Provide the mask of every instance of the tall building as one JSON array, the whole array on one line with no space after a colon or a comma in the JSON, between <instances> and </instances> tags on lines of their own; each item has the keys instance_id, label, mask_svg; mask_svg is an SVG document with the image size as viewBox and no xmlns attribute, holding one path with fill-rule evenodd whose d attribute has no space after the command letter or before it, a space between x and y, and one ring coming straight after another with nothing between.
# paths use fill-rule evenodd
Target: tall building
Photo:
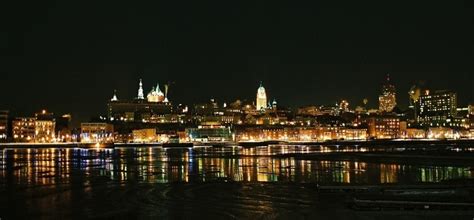
<instances>
[{"instance_id":1,"label":"tall building","mask_svg":"<svg viewBox=\"0 0 474 220\"><path fill-rule=\"evenodd\" d=\"M42 112L34 114L36 118L35 123L35 142L46 143L52 142L55 141L55 130L56 122L54 116L54 114L46 111L47 110L43 110Z\"/></svg>"},{"instance_id":2,"label":"tall building","mask_svg":"<svg viewBox=\"0 0 474 220\"><path fill-rule=\"evenodd\" d=\"M9 111L5 110L0 110L0 142L3 142L7 140L8 136L9 127L8 124L9 115Z\"/></svg>"},{"instance_id":3,"label":"tall building","mask_svg":"<svg viewBox=\"0 0 474 220\"><path fill-rule=\"evenodd\" d=\"M451 119L457 115L457 94L454 92L446 90L441 90L433 92L433 93L428 90L426 90L424 94L420 95L419 99L418 108L417 110L418 114L417 120L420 125L429 126L447 126L447 124Z\"/></svg>"},{"instance_id":4,"label":"tall building","mask_svg":"<svg viewBox=\"0 0 474 220\"><path fill-rule=\"evenodd\" d=\"M395 107L397 103L396 102L396 90L394 85L390 83L390 78L389 74L387 74L386 81L384 85L382 87L382 93L379 97L379 111L382 112L391 112Z\"/></svg>"},{"instance_id":5,"label":"tall building","mask_svg":"<svg viewBox=\"0 0 474 220\"><path fill-rule=\"evenodd\" d=\"M141 78L139 82L139 87L138 92L137 99L142 100L144 99L143 85L142 80Z\"/></svg>"},{"instance_id":6,"label":"tall building","mask_svg":"<svg viewBox=\"0 0 474 220\"><path fill-rule=\"evenodd\" d=\"M262 82L261 82L259 87L257 91L256 100L256 109L260 111L261 111L267 108L267 97L265 89L262 84Z\"/></svg>"}]
</instances>

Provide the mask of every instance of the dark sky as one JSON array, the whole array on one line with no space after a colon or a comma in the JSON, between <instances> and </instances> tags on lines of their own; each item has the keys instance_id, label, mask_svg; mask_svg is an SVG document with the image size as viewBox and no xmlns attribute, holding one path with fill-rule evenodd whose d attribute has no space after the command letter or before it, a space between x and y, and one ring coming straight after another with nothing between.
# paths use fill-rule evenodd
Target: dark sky
<instances>
[{"instance_id":1,"label":"dark sky","mask_svg":"<svg viewBox=\"0 0 474 220\"><path fill-rule=\"evenodd\" d=\"M136 94L138 78L143 78L146 92L157 82L172 82L169 98L175 103L193 103L215 98L220 101L229 101L237 99L253 99L260 80L264 82L270 97L276 97L281 105L290 106L313 104L328 104L344 98L354 106L367 96L370 105L376 106L376 100L386 73L390 73L399 92L398 99L402 107L407 106L407 90L419 80L434 89L451 89L458 92L461 104L474 103L474 13L472 1L313 1L309 3L286 3L255 1L248 3L241 1L188 2L180 1L152 1L145 3L134 1L46 1L10 1L1 3L0 51L0 108L7 108L17 115L29 114L43 108L59 113L71 112L75 118L83 120L94 114L105 112L105 101L111 98L113 89L117 89L119 98L133 98Z\"/></svg>"}]
</instances>

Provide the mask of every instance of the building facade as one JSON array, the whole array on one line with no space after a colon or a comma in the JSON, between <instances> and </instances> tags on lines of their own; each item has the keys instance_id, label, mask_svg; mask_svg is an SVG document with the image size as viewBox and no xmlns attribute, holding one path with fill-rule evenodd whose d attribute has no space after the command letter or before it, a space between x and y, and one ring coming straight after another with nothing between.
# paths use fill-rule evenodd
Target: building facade
<instances>
[{"instance_id":1,"label":"building facade","mask_svg":"<svg viewBox=\"0 0 474 220\"><path fill-rule=\"evenodd\" d=\"M56 120L55 122L54 114L46 111L46 110L41 111L43 112L37 113L35 115L35 142L40 143L48 143L55 142L55 132Z\"/></svg>"},{"instance_id":2,"label":"building facade","mask_svg":"<svg viewBox=\"0 0 474 220\"><path fill-rule=\"evenodd\" d=\"M418 123L423 126L435 127L440 126L449 126L449 122L457 115L457 94L454 92L446 90L442 90L433 92L427 90L424 94L419 97L418 110L417 109L418 114L417 119Z\"/></svg>"},{"instance_id":3,"label":"building facade","mask_svg":"<svg viewBox=\"0 0 474 220\"><path fill-rule=\"evenodd\" d=\"M392 139L399 138L400 136L400 120L397 116L385 115L380 115L376 116L372 116L367 118L366 121L368 128L368 137L370 138L381 139Z\"/></svg>"},{"instance_id":4,"label":"building facade","mask_svg":"<svg viewBox=\"0 0 474 220\"><path fill-rule=\"evenodd\" d=\"M228 141L233 141L233 134L230 128L225 126L223 126L218 123L209 123L207 124L201 125L196 128L186 128L186 133L190 141L198 141L207 142L209 141L213 142Z\"/></svg>"},{"instance_id":5,"label":"building facade","mask_svg":"<svg viewBox=\"0 0 474 220\"><path fill-rule=\"evenodd\" d=\"M113 142L114 140L114 127L112 124L104 123L81 123L81 132L80 136L81 138L81 142L86 143L104 143Z\"/></svg>"},{"instance_id":6,"label":"building facade","mask_svg":"<svg viewBox=\"0 0 474 220\"><path fill-rule=\"evenodd\" d=\"M9 111L5 110L0 110L0 142L3 142L7 141L9 134L8 136L9 130Z\"/></svg>"},{"instance_id":7,"label":"building facade","mask_svg":"<svg viewBox=\"0 0 474 220\"><path fill-rule=\"evenodd\" d=\"M382 87L382 93L379 97L379 111L382 112L392 112L394 108L395 108L397 104L396 99L396 91L395 87L390 81L390 77L388 74L384 85Z\"/></svg>"},{"instance_id":8,"label":"building facade","mask_svg":"<svg viewBox=\"0 0 474 220\"><path fill-rule=\"evenodd\" d=\"M256 100L256 110L259 111L264 111L267 107L267 96L265 88L264 88L262 83L260 83L260 85L257 91Z\"/></svg>"},{"instance_id":9,"label":"building facade","mask_svg":"<svg viewBox=\"0 0 474 220\"><path fill-rule=\"evenodd\" d=\"M114 95L107 104L108 119L111 121L134 122L155 123L172 123L166 119L177 121L176 117L169 117L173 109L171 104L166 97L167 94L162 92L159 87L159 84L150 91L145 99L143 92L143 84L140 79L138 93L136 98L130 101L118 99L116 92L114 92Z\"/></svg>"},{"instance_id":10,"label":"building facade","mask_svg":"<svg viewBox=\"0 0 474 220\"><path fill-rule=\"evenodd\" d=\"M34 142L35 140L35 131L36 133L35 126L36 118L32 117L16 117L12 122L12 128L13 138L14 142Z\"/></svg>"}]
</instances>

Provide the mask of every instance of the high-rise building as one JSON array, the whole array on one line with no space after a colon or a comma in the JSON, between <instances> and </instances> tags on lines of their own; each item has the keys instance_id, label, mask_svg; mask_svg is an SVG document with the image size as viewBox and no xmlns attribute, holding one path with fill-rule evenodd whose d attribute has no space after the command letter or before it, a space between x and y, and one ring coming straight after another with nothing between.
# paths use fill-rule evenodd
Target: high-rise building
<instances>
[{"instance_id":1,"label":"high-rise building","mask_svg":"<svg viewBox=\"0 0 474 220\"><path fill-rule=\"evenodd\" d=\"M442 90L433 92L426 90L424 94L419 97L418 110L417 108L418 115L417 120L420 125L429 126L447 126L446 123L448 123L451 119L457 115L457 94L454 92L446 90Z\"/></svg>"},{"instance_id":2,"label":"high-rise building","mask_svg":"<svg viewBox=\"0 0 474 220\"><path fill-rule=\"evenodd\" d=\"M8 136L8 132L9 128L8 123L9 115L9 111L5 110L0 110L0 142L3 142L7 140Z\"/></svg>"},{"instance_id":3,"label":"high-rise building","mask_svg":"<svg viewBox=\"0 0 474 220\"><path fill-rule=\"evenodd\" d=\"M396 100L396 90L394 85L390 83L390 78L389 74L387 74L386 81L384 85L382 87L382 93L379 97L379 111L382 112L392 112L392 111L396 106L397 105Z\"/></svg>"},{"instance_id":4,"label":"high-rise building","mask_svg":"<svg viewBox=\"0 0 474 220\"><path fill-rule=\"evenodd\" d=\"M257 91L256 100L256 109L260 111L262 111L266 109L267 107L267 97L265 89L262 84L262 82L261 82L259 87Z\"/></svg>"}]
</instances>

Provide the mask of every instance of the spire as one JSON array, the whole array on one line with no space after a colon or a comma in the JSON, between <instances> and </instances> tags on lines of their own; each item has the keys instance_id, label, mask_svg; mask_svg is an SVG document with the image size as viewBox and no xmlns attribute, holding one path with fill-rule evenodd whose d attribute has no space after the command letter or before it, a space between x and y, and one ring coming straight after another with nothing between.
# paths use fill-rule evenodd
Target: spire
<instances>
[{"instance_id":1,"label":"spire","mask_svg":"<svg viewBox=\"0 0 474 220\"><path fill-rule=\"evenodd\" d=\"M388 72L386 76L387 83L390 82L390 74Z\"/></svg>"},{"instance_id":2,"label":"spire","mask_svg":"<svg viewBox=\"0 0 474 220\"><path fill-rule=\"evenodd\" d=\"M168 84L166 84L164 85L165 89L165 95L164 93L165 97L164 102L169 102L167 95L168 95Z\"/></svg>"},{"instance_id":3,"label":"spire","mask_svg":"<svg viewBox=\"0 0 474 220\"><path fill-rule=\"evenodd\" d=\"M260 81L260 87L263 87L263 83L264 82Z\"/></svg>"},{"instance_id":4,"label":"spire","mask_svg":"<svg viewBox=\"0 0 474 220\"><path fill-rule=\"evenodd\" d=\"M115 102L113 101L118 101L118 99L116 95L116 90L114 90L114 94L111 100L111 101Z\"/></svg>"},{"instance_id":5,"label":"spire","mask_svg":"<svg viewBox=\"0 0 474 220\"><path fill-rule=\"evenodd\" d=\"M156 91L157 93L161 92L160 87L158 82L156 86Z\"/></svg>"},{"instance_id":6,"label":"spire","mask_svg":"<svg viewBox=\"0 0 474 220\"><path fill-rule=\"evenodd\" d=\"M140 79L138 93L137 99L144 99L143 86L142 79Z\"/></svg>"}]
</instances>

